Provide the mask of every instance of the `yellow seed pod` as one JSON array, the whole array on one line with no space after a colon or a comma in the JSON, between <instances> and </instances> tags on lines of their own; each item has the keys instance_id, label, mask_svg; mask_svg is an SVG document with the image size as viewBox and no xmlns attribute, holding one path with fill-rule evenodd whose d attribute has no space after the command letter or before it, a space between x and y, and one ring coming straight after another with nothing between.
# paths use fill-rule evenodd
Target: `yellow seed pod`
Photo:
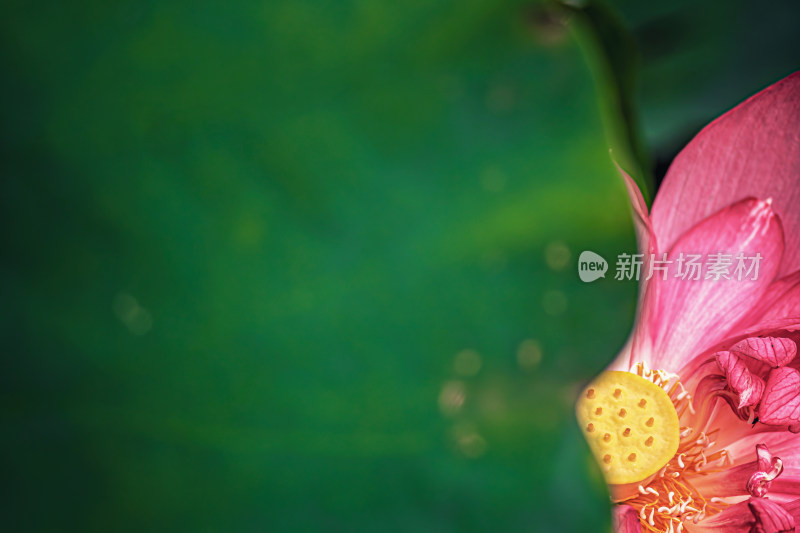
<instances>
[{"instance_id":1,"label":"yellow seed pod","mask_svg":"<svg viewBox=\"0 0 800 533\"><path fill-rule=\"evenodd\" d=\"M664 466L675 454L679 446L680 432L679 420L674 405L665 391L653 383L633 373L620 371L605 371L581 393L576 406L577 417L592 451L600 466L608 484L626 484L644 480Z\"/></svg>"}]
</instances>

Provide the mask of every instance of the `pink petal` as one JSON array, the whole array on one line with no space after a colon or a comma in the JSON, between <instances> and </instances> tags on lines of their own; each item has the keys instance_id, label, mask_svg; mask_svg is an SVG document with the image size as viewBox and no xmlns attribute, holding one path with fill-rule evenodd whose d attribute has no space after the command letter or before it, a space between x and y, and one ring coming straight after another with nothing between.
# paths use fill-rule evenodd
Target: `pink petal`
<instances>
[{"instance_id":1,"label":"pink petal","mask_svg":"<svg viewBox=\"0 0 800 533\"><path fill-rule=\"evenodd\" d=\"M739 397L739 402L737 407L740 409L744 407L758 404L761 398L765 385L762 379L752 374L748 369L744 362L736 355L728 351L723 351L715 354L718 366L727 380L729 386Z\"/></svg>"},{"instance_id":2,"label":"pink petal","mask_svg":"<svg viewBox=\"0 0 800 533\"><path fill-rule=\"evenodd\" d=\"M792 514L796 521L800 521L800 499L796 499L791 501L784 504L784 508Z\"/></svg>"},{"instance_id":3,"label":"pink petal","mask_svg":"<svg viewBox=\"0 0 800 533\"><path fill-rule=\"evenodd\" d=\"M780 271L782 275L800 268L800 197L800 142L797 137L800 120L800 73L796 73L762 91L708 125L685 147L672 164L655 199L651 216L661 250L670 249L686 231L709 215L748 196L774 199L776 211L780 216L787 231L786 256Z\"/></svg>"},{"instance_id":4,"label":"pink petal","mask_svg":"<svg viewBox=\"0 0 800 533\"><path fill-rule=\"evenodd\" d=\"M734 504L717 514L700 521L698 525L692 524L691 531L705 532L746 533L777 533L794 532L795 519L789 509L771 500L763 498L749 498L751 499ZM792 501L787 507L794 505Z\"/></svg>"},{"instance_id":5,"label":"pink petal","mask_svg":"<svg viewBox=\"0 0 800 533\"><path fill-rule=\"evenodd\" d=\"M716 343L702 352L697 352L696 357L685 362L676 373L681 376L684 386L698 382L707 370L714 371L703 367L710 361L713 365L715 361L711 357L715 352L728 351L737 343L751 337L788 337L797 338L800 330L800 318L787 318L778 320L770 320L752 325L742 330L736 330L727 338ZM760 376L767 374L770 368L768 364L746 356L743 360L751 372ZM792 361L791 366L797 366L800 361L797 357Z\"/></svg>"},{"instance_id":6,"label":"pink petal","mask_svg":"<svg viewBox=\"0 0 800 533\"><path fill-rule=\"evenodd\" d=\"M778 286L773 290L769 290L770 293L782 290L781 294L768 303L759 319L764 320L776 319L792 317L800 317L800 271L798 271L775 283Z\"/></svg>"},{"instance_id":7,"label":"pink petal","mask_svg":"<svg viewBox=\"0 0 800 533\"><path fill-rule=\"evenodd\" d=\"M800 372L794 368L782 367L770 371L759 408L759 418L761 422L774 425L795 424L800 423Z\"/></svg>"},{"instance_id":8,"label":"pink petal","mask_svg":"<svg viewBox=\"0 0 800 533\"><path fill-rule=\"evenodd\" d=\"M624 370L628 369L636 362L647 359L651 346L651 340L652 322L654 318L655 306L650 303L654 300L655 286L643 277L640 282L636 318L631 339L628 360L624 362ZM631 204L639 252L643 254L646 261L653 255L657 253L657 244L648 213L648 209L640 190L635 181L617 164L618 170L623 179ZM642 265L642 271L647 273L648 263Z\"/></svg>"},{"instance_id":9,"label":"pink petal","mask_svg":"<svg viewBox=\"0 0 800 533\"><path fill-rule=\"evenodd\" d=\"M791 433L785 430L785 426L771 426L764 424L757 424L755 428L742 423L731 414L729 410L723 410L724 416L716 417L714 424L722 430L717 435L716 443L719 449L727 449L729 454L733 458L737 469L741 466L746 467L742 472L736 483L740 489L744 489L747 479L761 467L756 459L745 464L741 462L752 458L752 451L760 444L768 446L771 453L775 456L782 458L786 469L774 483L779 481L783 482L791 476L800 476L800 455L798 451L800 447L800 435ZM710 479L709 483L714 483L718 480ZM731 473L731 469L727 469L725 473ZM729 479L725 478L727 484Z\"/></svg>"},{"instance_id":10,"label":"pink petal","mask_svg":"<svg viewBox=\"0 0 800 533\"><path fill-rule=\"evenodd\" d=\"M707 476L692 482L695 488L704 494L708 494L718 497L738 497L752 495L747 483L755 483L757 479L751 482L757 465L754 461L716 472L712 472ZM769 495L776 496L790 495L795 497L800 496L800 476L783 474L772 481L766 481Z\"/></svg>"},{"instance_id":11,"label":"pink petal","mask_svg":"<svg viewBox=\"0 0 800 533\"><path fill-rule=\"evenodd\" d=\"M711 351L718 351L725 350L732 346L736 343L747 338L763 336L784 336L790 333L800 331L800 317L791 318L771 319L754 324L743 330L737 330L726 339L721 341L713 346Z\"/></svg>"},{"instance_id":12,"label":"pink petal","mask_svg":"<svg viewBox=\"0 0 800 533\"><path fill-rule=\"evenodd\" d=\"M641 533L641 525L638 514L634 508L628 505L615 505L613 508L613 529L614 533Z\"/></svg>"},{"instance_id":13,"label":"pink petal","mask_svg":"<svg viewBox=\"0 0 800 533\"><path fill-rule=\"evenodd\" d=\"M702 477L693 479L692 483L699 492L707 497L738 498L749 495L746 485L755 472L761 472L758 459L743 463L739 462L752 457L754 443L767 443L774 454L775 465L773 470L765 472L769 497L783 502L800 496L800 467L798 453L800 445L800 436L789 433L784 430L751 434L748 429L742 428L741 433L747 435L732 445L721 445L718 441L716 449L727 449L735 465L718 470L710 470ZM780 467L775 460L779 455L783 460ZM760 426L767 428L771 426Z\"/></svg>"},{"instance_id":14,"label":"pink petal","mask_svg":"<svg viewBox=\"0 0 800 533\"><path fill-rule=\"evenodd\" d=\"M746 501L744 501L730 506L721 512L708 518L703 519L697 524L692 524L691 532L728 533L751 533L755 519Z\"/></svg>"},{"instance_id":15,"label":"pink petal","mask_svg":"<svg viewBox=\"0 0 800 533\"><path fill-rule=\"evenodd\" d=\"M618 171L622 177L631 203L639 251L646 254L651 253L655 253L656 245L654 234L648 213L647 205L638 186L632 178L615 162Z\"/></svg>"},{"instance_id":16,"label":"pink petal","mask_svg":"<svg viewBox=\"0 0 800 533\"><path fill-rule=\"evenodd\" d=\"M800 435L789 433L782 427L759 424L753 429L728 415L725 420L720 420L724 425L721 430L729 429L728 435L718 434L717 449L726 449L734 462L733 466L717 471L709 472L707 476L691 481L700 493L720 497L738 497L747 495L762 481L770 496L782 501L800 496L800 458L797 453L800 448ZM771 459L765 458L760 449L765 444L773 455ZM758 453L758 457L747 462L740 462L752 457L754 446ZM752 480L753 476L761 472L764 478ZM762 468L768 460L771 466L768 471Z\"/></svg>"},{"instance_id":17,"label":"pink petal","mask_svg":"<svg viewBox=\"0 0 800 533\"><path fill-rule=\"evenodd\" d=\"M790 339L783 337L750 337L739 342L730 348L730 351L752 357L768 364L773 367L778 367L785 366L794 359L797 349L795 342Z\"/></svg>"},{"instance_id":18,"label":"pink petal","mask_svg":"<svg viewBox=\"0 0 800 533\"><path fill-rule=\"evenodd\" d=\"M734 329L743 329L757 322L768 320L792 317L800 317L800 269L775 281L770 285L758 304L746 315Z\"/></svg>"},{"instance_id":19,"label":"pink petal","mask_svg":"<svg viewBox=\"0 0 800 533\"><path fill-rule=\"evenodd\" d=\"M795 529L795 521L793 516L779 504L763 498L752 498L748 501L748 505L756 520L755 532L760 533L785 533L789 532L794 533Z\"/></svg>"},{"instance_id":20,"label":"pink petal","mask_svg":"<svg viewBox=\"0 0 800 533\"><path fill-rule=\"evenodd\" d=\"M670 252L668 258L674 261L681 253L692 254L725 253L733 256L741 252L750 257L759 252L762 258L757 279L705 279L704 272L697 281L670 276L649 285L657 285L656 320L657 329L652 366L658 368L679 369L693 356L714 345L724 338L729 329L755 305L772 281L779 267L783 248L783 233L780 222L767 202L750 198L728 207L699 223L681 237Z\"/></svg>"},{"instance_id":21,"label":"pink petal","mask_svg":"<svg viewBox=\"0 0 800 533\"><path fill-rule=\"evenodd\" d=\"M770 494L776 497L788 495L790 497L795 497L800 495L800 476L796 475L783 475L772 482L769 491Z\"/></svg>"}]
</instances>

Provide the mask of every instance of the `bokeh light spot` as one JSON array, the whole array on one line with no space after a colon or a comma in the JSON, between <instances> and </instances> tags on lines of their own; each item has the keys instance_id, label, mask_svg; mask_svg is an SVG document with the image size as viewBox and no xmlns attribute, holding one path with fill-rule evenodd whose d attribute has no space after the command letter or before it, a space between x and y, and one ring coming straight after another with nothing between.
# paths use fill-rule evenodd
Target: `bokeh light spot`
<instances>
[{"instance_id":1,"label":"bokeh light spot","mask_svg":"<svg viewBox=\"0 0 800 533\"><path fill-rule=\"evenodd\" d=\"M460 411L464 404L466 399L466 388L463 382L459 381L448 381L443 384L439 395L438 402L441 413L446 416L454 416Z\"/></svg>"},{"instance_id":2,"label":"bokeh light spot","mask_svg":"<svg viewBox=\"0 0 800 533\"><path fill-rule=\"evenodd\" d=\"M452 429L451 435L459 452L468 458L473 459L479 458L485 454L488 447L486 439L478 432L474 424L470 423L464 423L454 426Z\"/></svg>"},{"instance_id":3,"label":"bokeh light spot","mask_svg":"<svg viewBox=\"0 0 800 533\"><path fill-rule=\"evenodd\" d=\"M460 438L458 442L461 451L467 458L477 458L481 456L486 452L487 446L486 440L482 436L477 433L471 433Z\"/></svg>"},{"instance_id":4,"label":"bokeh light spot","mask_svg":"<svg viewBox=\"0 0 800 533\"><path fill-rule=\"evenodd\" d=\"M541 361L542 357L542 353L541 346L538 341L531 339L525 339L519 346L517 350L517 364L524 370L531 371L537 368Z\"/></svg>"},{"instance_id":5,"label":"bokeh light spot","mask_svg":"<svg viewBox=\"0 0 800 533\"><path fill-rule=\"evenodd\" d=\"M455 373L464 377L474 376L480 371L482 364L482 360L480 355L477 351L469 349L465 349L456 354L453 364Z\"/></svg>"},{"instance_id":6,"label":"bokeh light spot","mask_svg":"<svg viewBox=\"0 0 800 533\"><path fill-rule=\"evenodd\" d=\"M128 293L118 293L114 299L112 306L113 311L120 321L126 326L130 333L136 336L141 336L147 333L152 327L153 322L151 313L138 303L137 299Z\"/></svg>"},{"instance_id":7,"label":"bokeh light spot","mask_svg":"<svg viewBox=\"0 0 800 533\"><path fill-rule=\"evenodd\" d=\"M562 241L551 241L545 248L545 261L549 268L555 271L561 271L569 265L571 256L571 251Z\"/></svg>"}]
</instances>

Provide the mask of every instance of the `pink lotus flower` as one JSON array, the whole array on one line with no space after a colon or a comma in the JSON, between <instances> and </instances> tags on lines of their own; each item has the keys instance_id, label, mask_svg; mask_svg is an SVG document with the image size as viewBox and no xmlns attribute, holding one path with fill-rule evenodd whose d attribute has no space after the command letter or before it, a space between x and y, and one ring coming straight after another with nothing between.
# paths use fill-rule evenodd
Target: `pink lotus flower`
<instances>
[{"instance_id":1,"label":"pink lotus flower","mask_svg":"<svg viewBox=\"0 0 800 533\"><path fill-rule=\"evenodd\" d=\"M800 521L800 357L796 357L800 331L800 73L795 73L744 102L703 129L675 159L649 213L637 186L623 173L632 202L640 250L644 255L643 279L652 267L653 277L641 283L637 318L631 338L612 366L582 393L577 410L584 432L609 484L614 503L615 531L629 533L690 531L793 532ZM761 256L757 277L707 276L705 269L696 281L654 267L669 265L675 270L690 254L715 255L733 258Z\"/></svg>"}]
</instances>

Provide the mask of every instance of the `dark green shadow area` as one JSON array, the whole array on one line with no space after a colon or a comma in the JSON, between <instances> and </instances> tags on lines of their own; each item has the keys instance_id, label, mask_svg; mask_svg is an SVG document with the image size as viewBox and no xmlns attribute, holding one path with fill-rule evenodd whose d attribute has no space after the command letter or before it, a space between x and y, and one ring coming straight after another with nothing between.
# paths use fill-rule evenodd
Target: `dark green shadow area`
<instances>
[{"instance_id":1,"label":"dark green shadow area","mask_svg":"<svg viewBox=\"0 0 800 533\"><path fill-rule=\"evenodd\" d=\"M234 3L154 2L7 3L1 20L2 88L0 215L4 241L0 285L4 370L0 379L5 526L14 531L607 531L608 498L572 418L574 394L620 349L632 321L636 286L606 278L587 285L577 278L577 254L587 249L609 259L635 249L626 196L609 158L596 83L574 32L556 13L532 4L488 1L388 3L371 1Z\"/></svg>"},{"instance_id":2,"label":"dark green shadow area","mask_svg":"<svg viewBox=\"0 0 800 533\"><path fill-rule=\"evenodd\" d=\"M706 0L699 2L688 0L654 3L647 3L634 0L609 0L619 18L632 35L640 65L635 103L642 120L642 129L656 166L656 177L662 177L675 154L706 124L753 94L795 71L800 70L800 3L790 0L776 0L768 4L743 0Z\"/></svg>"}]
</instances>

